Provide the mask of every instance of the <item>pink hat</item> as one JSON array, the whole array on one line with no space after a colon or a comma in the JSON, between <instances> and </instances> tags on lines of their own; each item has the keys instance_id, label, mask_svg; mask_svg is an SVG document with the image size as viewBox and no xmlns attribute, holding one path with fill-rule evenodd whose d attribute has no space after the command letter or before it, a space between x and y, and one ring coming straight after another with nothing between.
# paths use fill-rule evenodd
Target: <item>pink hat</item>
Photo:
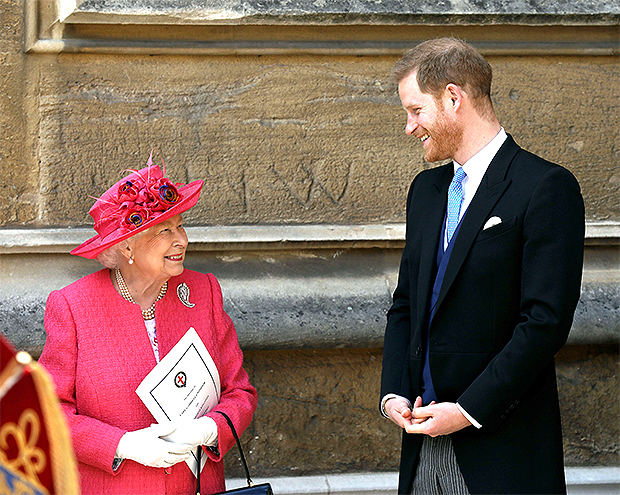
<instances>
[{"instance_id":1,"label":"pink hat","mask_svg":"<svg viewBox=\"0 0 620 495\"><path fill-rule=\"evenodd\" d=\"M94 259L104 250L130 237L189 209L197 203L203 183L201 179L186 185L180 184L172 184L165 176L165 163L163 173L158 165L152 165L152 151L146 168L136 171L118 182L102 195L88 211L94 221L94 225L97 235L72 250L71 254Z\"/></svg>"}]
</instances>

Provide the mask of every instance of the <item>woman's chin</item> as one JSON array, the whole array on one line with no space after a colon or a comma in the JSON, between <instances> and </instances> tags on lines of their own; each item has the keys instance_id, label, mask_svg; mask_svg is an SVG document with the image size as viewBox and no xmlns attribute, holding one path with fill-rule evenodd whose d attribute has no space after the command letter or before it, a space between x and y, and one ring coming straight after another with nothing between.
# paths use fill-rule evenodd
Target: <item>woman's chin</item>
<instances>
[{"instance_id":1,"label":"woman's chin","mask_svg":"<svg viewBox=\"0 0 620 495\"><path fill-rule=\"evenodd\" d=\"M170 277L177 276L181 275L182 274L184 270L184 266L183 261L178 261L174 262L168 262L168 266L166 271L169 275Z\"/></svg>"}]
</instances>

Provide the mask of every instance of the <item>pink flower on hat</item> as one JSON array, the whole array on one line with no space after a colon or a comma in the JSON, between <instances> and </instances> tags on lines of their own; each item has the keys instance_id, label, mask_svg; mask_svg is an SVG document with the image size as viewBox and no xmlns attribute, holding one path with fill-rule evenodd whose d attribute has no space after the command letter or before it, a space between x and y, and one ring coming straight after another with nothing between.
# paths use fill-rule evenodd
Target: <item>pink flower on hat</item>
<instances>
[{"instance_id":1,"label":"pink flower on hat","mask_svg":"<svg viewBox=\"0 0 620 495\"><path fill-rule=\"evenodd\" d=\"M128 208L124 216L124 225L130 229L140 228L144 223L148 221L151 216L151 212L146 207L139 205L132 206L134 207Z\"/></svg>"},{"instance_id":2,"label":"pink flower on hat","mask_svg":"<svg viewBox=\"0 0 620 495\"><path fill-rule=\"evenodd\" d=\"M156 182L158 183L151 186L151 191L156 188L158 196L161 202L167 205L171 206L177 203L179 199L179 194L175 186L171 184L167 179L161 179Z\"/></svg>"},{"instance_id":3,"label":"pink flower on hat","mask_svg":"<svg viewBox=\"0 0 620 495\"><path fill-rule=\"evenodd\" d=\"M135 200L138 194L140 187L137 180L127 180L118 188L118 195L119 199L130 200Z\"/></svg>"}]
</instances>

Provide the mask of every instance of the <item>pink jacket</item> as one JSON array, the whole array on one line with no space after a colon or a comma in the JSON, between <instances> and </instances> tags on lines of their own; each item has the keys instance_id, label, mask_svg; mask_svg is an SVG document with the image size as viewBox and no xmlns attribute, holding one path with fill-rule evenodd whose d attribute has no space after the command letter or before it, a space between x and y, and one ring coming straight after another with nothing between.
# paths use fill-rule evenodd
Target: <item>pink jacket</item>
<instances>
[{"instance_id":1,"label":"pink jacket","mask_svg":"<svg viewBox=\"0 0 620 495\"><path fill-rule=\"evenodd\" d=\"M156 363L139 306L123 299L113 287L109 270L105 269L87 276L60 290L52 292L48 299L45 314L46 343L40 361L52 376L70 429L80 472L82 494L194 494L197 481L184 461L165 470L145 466L126 459L115 473L112 468L115 452L121 436L126 432L147 427L155 421L134 391ZM226 412L240 433L248 427L256 407L257 396L242 365L243 358L232 321L223 309L221 290L215 276L185 270L181 276L170 278L166 295L156 303L156 322L160 357L164 357L191 326L195 328L214 360L220 375L222 395L217 409ZM222 456L236 443L225 420L220 414L210 412L218 427L220 456L205 448L209 459L202 473L201 486L203 495L225 490ZM176 289L183 282L189 287L189 301L196 306L189 308L182 304Z\"/></svg>"}]
</instances>

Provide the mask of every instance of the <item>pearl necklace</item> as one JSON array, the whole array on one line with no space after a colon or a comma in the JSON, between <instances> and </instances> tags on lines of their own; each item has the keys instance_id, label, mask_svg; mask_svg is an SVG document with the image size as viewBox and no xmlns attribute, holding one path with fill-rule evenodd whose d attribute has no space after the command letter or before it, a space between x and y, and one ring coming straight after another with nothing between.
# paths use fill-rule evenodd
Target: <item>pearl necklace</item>
<instances>
[{"instance_id":1,"label":"pearl necklace","mask_svg":"<svg viewBox=\"0 0 620 495\"><path fill-rule=\"evenodd\" d=\"M150 308L145 310L141 310L142 314L144 320L151 320L155 318L155 306L156 302L163 298L167 291L168 282L167 284L167 280L162 286L160 290L159 294L157 298ZM133 298L130 293L129 289L125 282L120 270L116 269L115 274L116 280L123 298L128 301L136 304Z\"/></svg>"}]
</instances>

